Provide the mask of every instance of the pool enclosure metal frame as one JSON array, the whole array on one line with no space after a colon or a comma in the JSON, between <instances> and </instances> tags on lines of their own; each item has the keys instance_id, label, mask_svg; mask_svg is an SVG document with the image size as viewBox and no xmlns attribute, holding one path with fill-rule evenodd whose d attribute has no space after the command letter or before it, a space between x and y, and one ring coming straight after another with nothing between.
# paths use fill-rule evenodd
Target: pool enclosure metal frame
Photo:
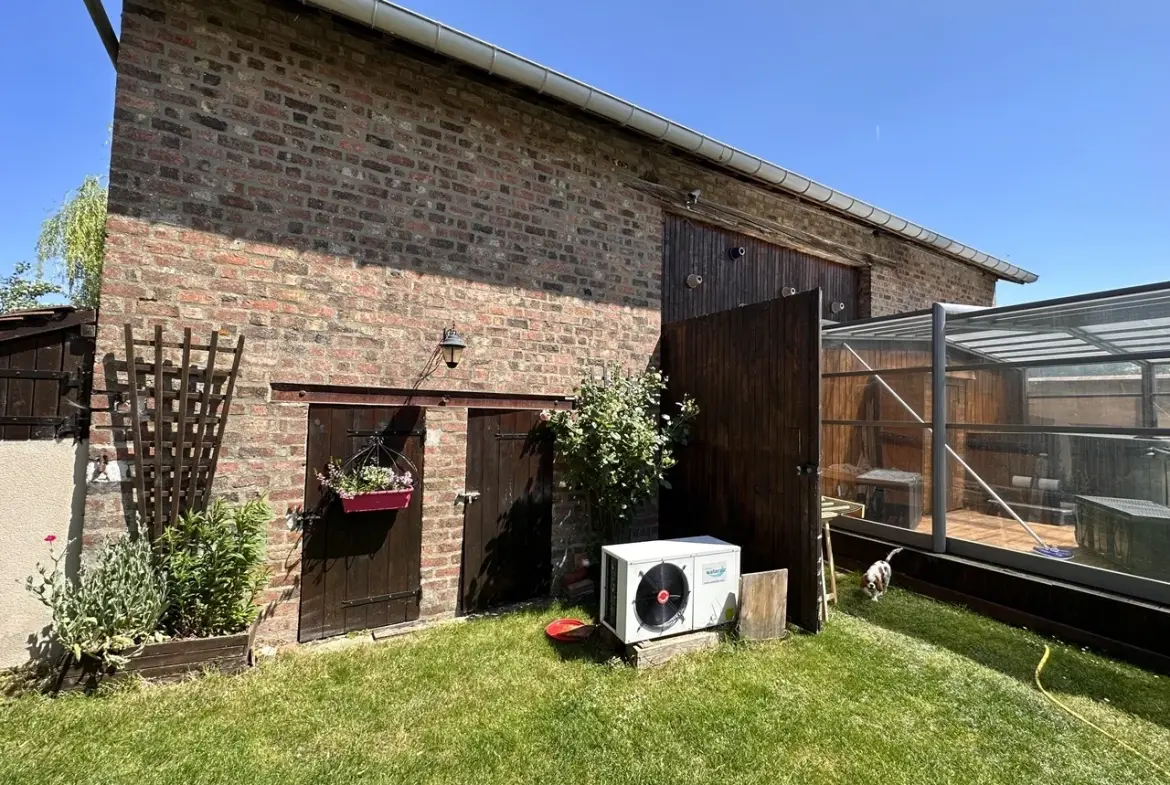
<instances>
[{"instance_id":1,"label":"pool enclosure metal frame","mask_svg":"<svg viewBox=\"0 0 1170 785\"><path fill-rule=\"evenodd\" d=\"M1012 306L985 308L937 303L927 310L824 326L824 345L837 344L851 353L857 369L825 372L822 378L871 377L917 421L825 419L822 424L898 428L919 427L931 437L931 530L930 534L859 519L841 518L834 525L842 529L904 545L967 558L1155 602L1170 604L1170 582L955 538L947 536L948 460L957 461L1011 516L1040 544L1042 540L948 444L947 433L955 431L1021 434L1052 434L1109 437L1140 437L1153 440L1170 439L1170 428L1158 427L1155 364L1170 363L1170 281ZM1119 396L1140 398L1140 427L969 423L947 422L947 373L1123 363L1136 365L1141 374L1140 394ZM868 341L899 342L930 348L931 365L887 369L871 368L853 348ZM932 402L929 423L906 403L885 380L901 374L930 374ZM964 355L961 361L948 364L948 350Z\"/></svg>"}]
</instances>

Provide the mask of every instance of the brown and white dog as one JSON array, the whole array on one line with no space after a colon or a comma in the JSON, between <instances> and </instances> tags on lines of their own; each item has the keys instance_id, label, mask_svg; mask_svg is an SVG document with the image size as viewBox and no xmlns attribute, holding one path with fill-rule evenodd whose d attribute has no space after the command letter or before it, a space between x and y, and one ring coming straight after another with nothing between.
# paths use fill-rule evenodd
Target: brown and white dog
<instances>
[{"instance_id":1,"label":"brown and white dog","mask_svg":"<svg viewBox=\"0 0 1170 785\"><path fill-rule=\"evenodd\" d=\"M903 549L899 547L891 551L885 558L874 563L866 570L861 579L861 587L863 591L871 600L876 601L884 594L889 586L892 575L892 568L889 561Z\"/></svg>"}]
</instances>

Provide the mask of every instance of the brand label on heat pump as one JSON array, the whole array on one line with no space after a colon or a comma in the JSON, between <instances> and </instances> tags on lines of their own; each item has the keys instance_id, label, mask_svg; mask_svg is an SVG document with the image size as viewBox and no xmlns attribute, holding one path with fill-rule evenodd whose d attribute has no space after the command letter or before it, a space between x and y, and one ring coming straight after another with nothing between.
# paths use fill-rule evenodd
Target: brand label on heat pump
<instances>
[{"instance_id":1,"label":"brand label on heat pump","mask_svg":"<svg viewBox=\"0 0 1170 785\"><path fill-rule=\"evenodd\" d=\"M702 568L703 580L703 584L722 582L726 579L727 573L727 569L726 562L721 561L704 564Z\"/></svg>"}]
</instances>

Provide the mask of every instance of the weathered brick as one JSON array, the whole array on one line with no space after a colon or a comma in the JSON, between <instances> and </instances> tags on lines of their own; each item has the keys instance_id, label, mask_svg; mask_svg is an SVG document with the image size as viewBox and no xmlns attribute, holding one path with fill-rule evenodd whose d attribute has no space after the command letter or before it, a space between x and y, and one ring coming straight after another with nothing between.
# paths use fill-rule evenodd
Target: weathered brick
<instances>
[{"instance_id":1,"label":"weathered brick","mask_svg":"<svg viewBox=\"0 0 1170 785\"><path fill-rule=\"evenodd\" d=\"M645 368L657 345L662 281L662 207L627 184L639 176L681 191L702 188L703 198L884 259L862 273L862 310L876 314L921 307L936 299L989 305L995 290L992 276L918 246L662 151L602 123L558 113L550 105L414 59L389 39L300 4L252 0L136 0L126 5L114 124L107 248L98 356L123 356L123 322L145 332L155 324L248 339L215 489L241 498L265 491L280 508L270 531L268 557L273 570L264 635L295 637L300 571L300 537L285 530L284 517L304 496L307 406L269 402L271 382L566 395L581 376L606 363ZM466 468L466 411L439 407L426 411L426 426L442 436L426 441L422 571L424 616L454 613L463 522L454 494L463 487ZM562 568L580 544L581 501L556 493L553 562ZM122 493L89 494L85 538L127 523ZM455 323L470 345L457 369L440 367L423 380L443 328ZM154 94L161 83L168 90L214 88L217 97L194 104ZM93 449L111 451L109 422L98 416ZM653 534L656 516L652 507L639 517L638 533ZM171 41L165 60L156 55L159 41Z\"/></svg>"},{"instance_id":2,"label":"weathered brick","mask_svg":"<svg viewBox=\"0 0 1170 785\"><path fill-rule=\"evenodd\" d=\"M198 124L210 128L217 131L223 131L227 129L227 123L221 119L198 113L192 113L189 119Z\"/></svg>"}]
</instances>

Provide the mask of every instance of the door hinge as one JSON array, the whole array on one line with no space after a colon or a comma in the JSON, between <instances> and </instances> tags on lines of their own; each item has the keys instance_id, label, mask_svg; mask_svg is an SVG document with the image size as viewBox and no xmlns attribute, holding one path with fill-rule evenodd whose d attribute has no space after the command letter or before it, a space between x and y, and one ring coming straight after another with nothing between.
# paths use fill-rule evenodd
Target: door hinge
<instances>
[{"instance_id":1,"label":"door hinge","mask_svg":"<svg viewBox=\"0 0 1170 785\"><path fill-rule=\"evenodd\" d=\"M476 501L481 495L479 491L474 491L462 490L456 496L456 503L461 502L461 501L466 504L470 504Z\"/></svg>"},{"instance_id":2,"label":"door hinge","mask_svg":"<svg viewBox=\"0 0 1170 785\"><path fill-rule=\"evenodd\" d=\"M70 372L62 382L63 386L67 389L75 388L81 390L87 389L91 381L92 373L81 369L76 369Z\"/></svg>"},{"instance_id":3,"label":"door hinge","mask_svg":"<svg viewBox=\"0 0 1170 785\"><path fill-rule=\"evenodd\" d=\"M797 476L805 476L820 475L820 468L818 463L805 463L797 465Z\"/></svg>"},{"instance_id":4,"label":"door hinge","mask_svg":"<svg viewBox=\"0 0 1170 785\"><path fill-rule=\"evenodd\" d=\"M379 429L348 429L347 435L353 437L368 437L379 436L383 437L396 436L414 436L425 437L426 432L425 428L419 427L408 429L387 428Z\"/></svg>"},{"instance_id":5,"label":"door hinge","mask_svg":"<svg viewBox=\"0 0 1170 785\"><path fill-rule=\"evenodd\" d=\"M421 597L421 588L415 588L409 590L366 597L358 599L340 601L340 607L345 608L361 606L375 603Z\"/></svg>"}]
</instances>

